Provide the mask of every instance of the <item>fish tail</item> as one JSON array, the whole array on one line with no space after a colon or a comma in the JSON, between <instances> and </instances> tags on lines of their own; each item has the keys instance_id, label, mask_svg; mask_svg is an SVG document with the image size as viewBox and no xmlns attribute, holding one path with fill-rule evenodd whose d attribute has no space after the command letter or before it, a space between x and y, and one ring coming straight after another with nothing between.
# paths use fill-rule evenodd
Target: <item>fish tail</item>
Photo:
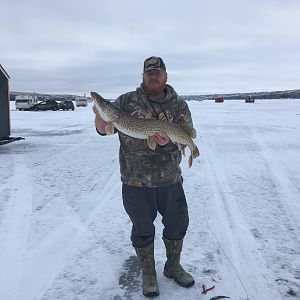
<instances>
[{"instance_id":1,"label":"fish tail","mask_svg":"<svg viewBox=\"0 0 300 300\"><path fill-rule=\"evenodd\" d=\"M189 169L191 167L193 162L193 158L195 158L199 156L200 154L198 147L195 145L194 144L192 149L191 147L191 154L188 160L188 165Z\"/></svg>"},{"instance_id":2,"label":"fish tail","mask_svg":"<svg viewBox=\"0 0 300 300\"><path fill-rule=\"evenodd\" d=\"M194 144L194 148L192 150L191 154L192 158L195 158L199 156L200 154L198 147L195 145Z\"/></svg>"},{"instance_id":3,"label":"fish tail","mask_svg":"<svg viewBox=\"0 0 300 300\"><path fill-rule=\"evenodd\" d=\"M192 154L191 154L188 160L188 167L190 168L191 167L193 162L193 158Z\"/></svg>"}]
</instances>

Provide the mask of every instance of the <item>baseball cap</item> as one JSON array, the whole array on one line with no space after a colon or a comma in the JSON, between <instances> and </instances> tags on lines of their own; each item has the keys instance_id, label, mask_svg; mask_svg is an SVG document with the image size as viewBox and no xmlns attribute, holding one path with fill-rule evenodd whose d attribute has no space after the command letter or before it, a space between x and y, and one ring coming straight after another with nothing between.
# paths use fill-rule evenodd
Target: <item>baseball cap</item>
<instances>
[{"instance_id":1,"label":"baseball cap","mask_svg":"<svg viewBox=\"0 0 300 300\"><path fill-rule=\"evenodd\" d=\"M144 72L146 72L152 70L164 70L166 71L165 63L163 62L162 58L154 56L152 56L148 58L144 61Z\"/></svg>"}]
</instances>

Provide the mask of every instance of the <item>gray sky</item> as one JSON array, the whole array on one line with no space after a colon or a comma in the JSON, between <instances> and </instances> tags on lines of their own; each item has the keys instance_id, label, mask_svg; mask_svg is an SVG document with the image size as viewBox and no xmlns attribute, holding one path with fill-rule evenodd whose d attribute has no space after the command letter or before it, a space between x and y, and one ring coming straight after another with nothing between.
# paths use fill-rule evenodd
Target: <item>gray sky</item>
<instances>
[{"instance_id":1,"label":"gray sky","mask_svg":"<svg viewBox=\"0 0 300 300\"><path fill-rule=\"evenodd\" d=\"M161 0L90 0L31 0L1 1L0 18L0 62L11 77L10 90L15 91L86 94L94 90L107 97L116 97L121 94L134 89L140 84L144 59L152 55L161 56L166 63L169 82L179 94L197 94L266 91L300 88L300 0L187 0L183 1Z\"/></svg>"}]
</instances>

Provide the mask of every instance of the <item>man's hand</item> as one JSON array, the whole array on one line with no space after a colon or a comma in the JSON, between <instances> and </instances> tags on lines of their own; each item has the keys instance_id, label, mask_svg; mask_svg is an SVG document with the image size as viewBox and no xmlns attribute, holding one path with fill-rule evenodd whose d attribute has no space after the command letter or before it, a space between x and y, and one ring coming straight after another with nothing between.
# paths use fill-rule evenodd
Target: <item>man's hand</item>
<instances>
[{"instance_id":1,"label":"man's hand","mask_svg":"<svg viewBox=\"0 0 300 300\"><path fill-rule=\"evenodd\" d=\"M106 134L106 132L105 128L107 124L108 123L104 121L99 114L95 106L94 104L92 108L95 115L95 126L98 132L100 132L102 134Z\"/></svg>"},{"instance_id":2,"label":"man's hand","mask_svg":"<svg viewBox=\"0 0 300 300\"><path fill-rule=\"evenodd\" d=\"M163 146L167 145L170 141L170 140L166 133L162 132L161 133L157 133L153 136L155 141L159 146Z\"/></svg>"}]
</instances>

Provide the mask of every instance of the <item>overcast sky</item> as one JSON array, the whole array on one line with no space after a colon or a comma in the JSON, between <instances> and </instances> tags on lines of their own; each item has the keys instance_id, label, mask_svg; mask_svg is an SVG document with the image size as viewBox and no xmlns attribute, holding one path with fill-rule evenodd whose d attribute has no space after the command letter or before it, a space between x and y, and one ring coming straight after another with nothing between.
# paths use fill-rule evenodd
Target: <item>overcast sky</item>
<instances>
[{"instance_id":1,"label":"overcast sky","mask_svg":"<svg viewBox=\"0 0 300 300\"><path fill-rule=\"evenodd\" d=\"M121 94L134 89L140 85L144 59L152 55L161 56L166 63L169 83L181 94L198 94L244 92L296 89L300 88L300 0L187 0L183 1L165 0L79 0L11 0L1 1L0 12L0 62L10 76L10 91L16 91L84 94L94 90L107 97L116 97Z\"/></svg>"}]
</instances>

